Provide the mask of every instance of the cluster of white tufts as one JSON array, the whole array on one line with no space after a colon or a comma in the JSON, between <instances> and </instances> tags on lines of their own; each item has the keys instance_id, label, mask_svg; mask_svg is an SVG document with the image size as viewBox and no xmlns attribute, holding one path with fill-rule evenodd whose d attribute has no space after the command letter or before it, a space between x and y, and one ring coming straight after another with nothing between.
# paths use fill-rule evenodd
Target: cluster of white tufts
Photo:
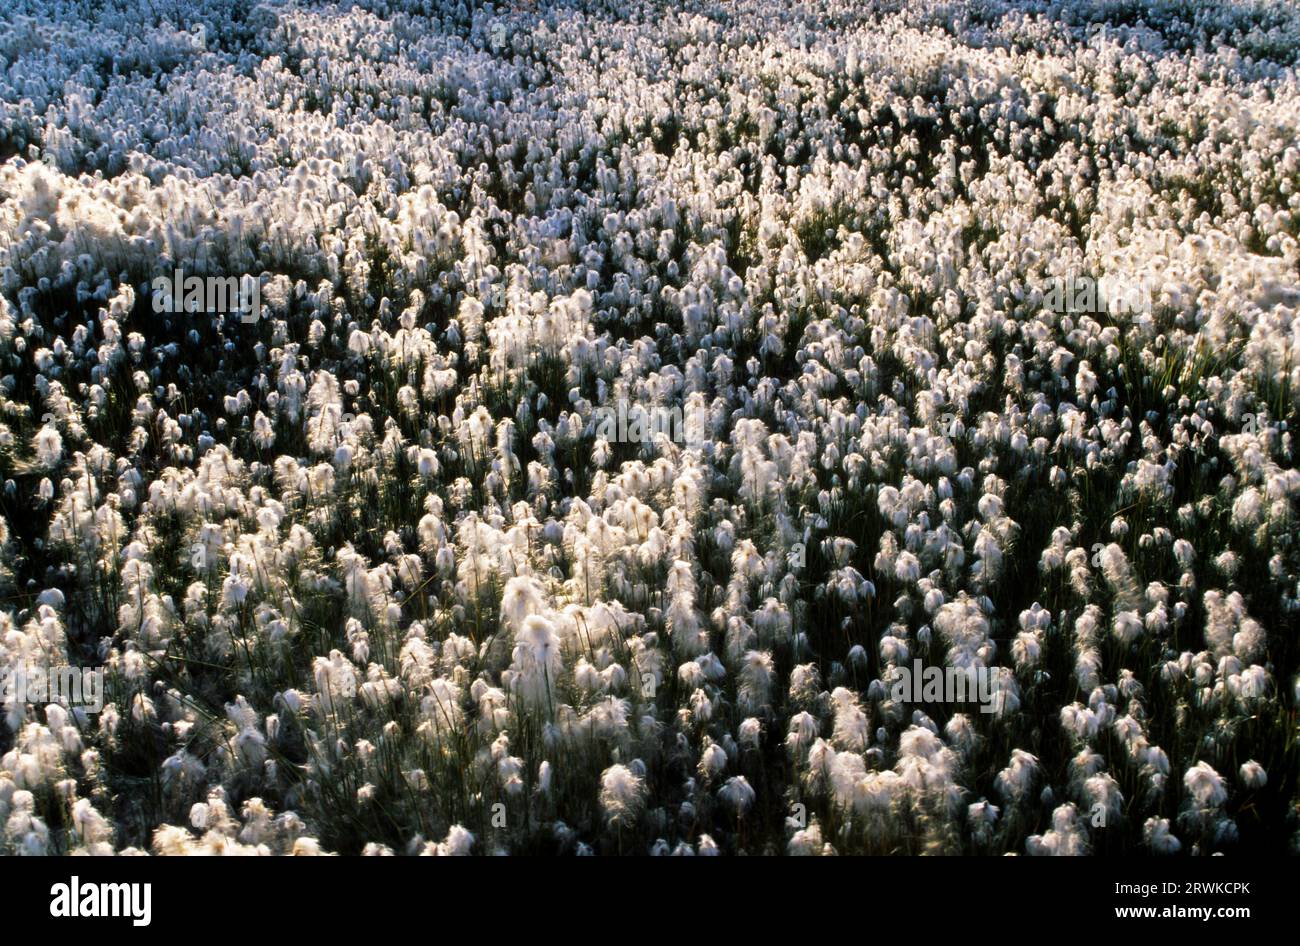
<instances>
[{"instance_id":1,"label":"cluster of white tufts","mask_svg":"<svg viewBox=\"0 0 1300 946\"><path fill-rule=\"evenodd\" d=\"M0 674L102 667L103 709L0 697L0 853L245 854L1211 853L1299 849L1300 485L1293 444L1300 389L1300 14L1289 0L690 1L580 0L522 5L373 0L344 4L236 0L13 0L0 20ZM152 303L155 280L176 273L257 280L260 318ZM989 681L963 698L894 684L925 667ZM691 418L689 436L611 434L628 412ZM1065 284L1140 292L1141 306L1061 300Z\"/></svg>"}]
</instances>

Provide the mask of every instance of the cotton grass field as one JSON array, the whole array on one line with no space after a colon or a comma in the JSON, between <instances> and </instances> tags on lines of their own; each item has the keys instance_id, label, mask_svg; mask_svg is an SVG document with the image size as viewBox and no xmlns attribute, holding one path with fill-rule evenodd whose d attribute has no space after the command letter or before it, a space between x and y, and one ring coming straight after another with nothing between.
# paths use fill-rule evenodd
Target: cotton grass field
<instances>
[{"instance_id":1,"label":"cotton grass field","mask_svg":"<svg viewBox=\"0 0 1300 946\"><path fill-rule=\"evenodd\" d=\"M1300 481L1293 435L1300 398L1300 7L1290 0L553 2L511 3L14 0L0 12L0 517L0 853L12 855L956 854L1190 856L1300 852ZM103 685L98 699L65 690L74 670Z\"/></svg>"}]
</instances>

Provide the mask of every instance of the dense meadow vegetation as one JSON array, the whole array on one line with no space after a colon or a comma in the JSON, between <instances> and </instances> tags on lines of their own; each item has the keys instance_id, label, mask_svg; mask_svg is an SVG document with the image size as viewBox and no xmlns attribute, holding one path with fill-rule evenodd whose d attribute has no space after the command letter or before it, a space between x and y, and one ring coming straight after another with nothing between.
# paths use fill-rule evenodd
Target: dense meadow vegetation
<instances>
[{"instance_id":1,"label":"dense meadow vegetation","mask_svg":"<svg viewBox=\"0 0 1300 946\"><path fill-rule=\"evenodd\" d=\"M0 854L1256 854L1300 851L1297 704L1300 700L1300 484L1293 439L1300 394L1300 11L1290 0L552 2L509 3L13 0L0 19L0 669L39 675L70 666L103 670L104 706L35 704L7 691L0 715ZM260 315L160 310L156 280L176 272L258 279ZM966 668L990 680L991 701L900 698L896 682L916 666ZM689 413L693 435L614 436L598 420L621 405Z\"/></svg>"}]
</instances>

